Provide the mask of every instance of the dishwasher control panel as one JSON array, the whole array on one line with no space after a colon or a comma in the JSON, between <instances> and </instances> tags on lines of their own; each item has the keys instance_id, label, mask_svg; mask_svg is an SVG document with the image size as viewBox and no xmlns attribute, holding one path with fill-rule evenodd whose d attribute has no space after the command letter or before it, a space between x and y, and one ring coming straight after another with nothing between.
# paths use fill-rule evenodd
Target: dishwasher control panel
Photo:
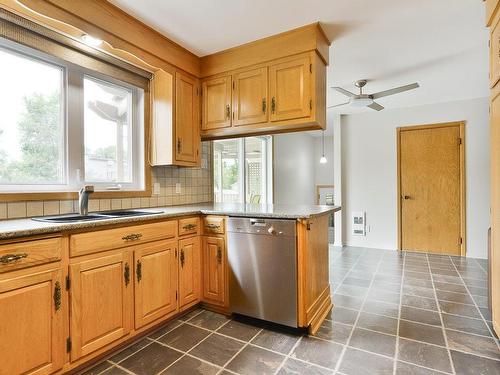
<instances>
[{"instance_id":1,"label":"dishwasher control panel","mask_svg":"<svg viewBox=\"0 0 500 375\"><path fill-rule=\"evenodd\" d=\"M279 236L296 236L296 220L271 219L255 218L230 217L227 224L227 228L228 232L243 233Z\"/></svg>"}]
</instances>

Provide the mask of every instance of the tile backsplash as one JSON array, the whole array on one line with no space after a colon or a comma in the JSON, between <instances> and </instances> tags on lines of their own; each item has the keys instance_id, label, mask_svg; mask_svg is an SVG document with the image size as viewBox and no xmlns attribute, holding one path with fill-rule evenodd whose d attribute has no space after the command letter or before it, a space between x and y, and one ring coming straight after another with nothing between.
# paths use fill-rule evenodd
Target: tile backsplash
<instances>
[{"instance_id":1,"label":"tile backsplash","mask_svg":"<svg viewBox=\"0 0 500 375\"><path fill-rule=\"evenodd\" d=\"M201 203L213 201L211 154L212 150L212 142L202 142L202 168L178 167L174 166L152 167L152 184L160 183L160 191L158 195L153 194L149 197L141 197L106 199L89 199L89 211L100 211L116 209L141 208ZM48 201L4 202L0 202L0 219L9 219L51 215L70 213L78 211L78 200L53 200ZM176 193L176 183L181 183L181 193Z\"/></svg>"}]
</instances>

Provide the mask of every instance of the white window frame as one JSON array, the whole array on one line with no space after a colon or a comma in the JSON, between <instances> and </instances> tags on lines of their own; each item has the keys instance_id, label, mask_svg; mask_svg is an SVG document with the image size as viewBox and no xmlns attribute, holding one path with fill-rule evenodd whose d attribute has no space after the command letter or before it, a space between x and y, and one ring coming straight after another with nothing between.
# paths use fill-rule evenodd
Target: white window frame
<instances>
[{"instance_id":1,"label":"white window frame","mask_svg":"<svg viewBox=\"0 0 500 375\"><path fill-rule=\"evenodd\" d=\"M63 119L63 183L59 184L0 184L0 193L12 193L27 192L34 193L57 192L69 192L78 191L81 186L87 184L93 184L96 191L145 191L145 183L144 116L144 101L145 95L143 89L112 77L63 60L32 48L0 37L0 49L40 63L44 63L62 69L63 78L61 115ZM83 83L86 76L95 80L113 84L131 91L132 95L132 140L131 144L132 182L98 182L84 179L85 174L84 135L84 100Z\"/></svg>"}]
</instances>

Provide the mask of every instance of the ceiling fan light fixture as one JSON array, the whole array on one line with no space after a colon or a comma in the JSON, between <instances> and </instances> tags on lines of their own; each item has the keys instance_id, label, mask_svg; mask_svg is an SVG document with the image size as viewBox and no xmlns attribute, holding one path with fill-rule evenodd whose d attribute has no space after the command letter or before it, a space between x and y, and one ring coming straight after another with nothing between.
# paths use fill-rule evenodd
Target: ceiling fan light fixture
<instances>
[{"instance_id":1,"label":"ceiling fan light fixture","mask_svg":"<svg viewBox=\"0 0 500 375\"><path fill-rule=\"evenodd\" d=\"M373 104L373 99L367 97L365 98L352 98L350 104L353 107L364 107Z\"/></svg>"}]
</instances>

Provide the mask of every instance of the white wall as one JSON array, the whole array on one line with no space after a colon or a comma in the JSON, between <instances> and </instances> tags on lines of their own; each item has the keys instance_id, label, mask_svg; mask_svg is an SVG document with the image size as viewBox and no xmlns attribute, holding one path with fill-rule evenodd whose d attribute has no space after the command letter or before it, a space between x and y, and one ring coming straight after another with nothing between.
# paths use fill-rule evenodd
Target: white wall
<instances>
[{"instance_id":1,"label":"white wall","mask_svg":"<svg viewBox=\"0 0 500 375\"><path fill-rule=\"evenodd\" d=\"M489 140L488 117L488 98L481 98L472 100L444 103L378 112L346 115L341 117L343 202L342 207L344 225L343 236L345 245L390 249L397 249L397 189L396 130L397 126L424 124L465 120L466 168L467 256L487 258L487 229L489 225ZM366 224L371 228L365 237L352 236L351 217L352 211L366 211Z\"/></svg>"},{"instance_id":2,"label":"white wall","mask_svg":"<svg viewBox=\"0 0 500 375\"><path fill-rule=\"evenodd\" d=\"M282 134L274 136L274 204L315 204L315 169L314 165L315 147L315 138L304 132L298 133Z\"/></svg>"}]
</instances>

